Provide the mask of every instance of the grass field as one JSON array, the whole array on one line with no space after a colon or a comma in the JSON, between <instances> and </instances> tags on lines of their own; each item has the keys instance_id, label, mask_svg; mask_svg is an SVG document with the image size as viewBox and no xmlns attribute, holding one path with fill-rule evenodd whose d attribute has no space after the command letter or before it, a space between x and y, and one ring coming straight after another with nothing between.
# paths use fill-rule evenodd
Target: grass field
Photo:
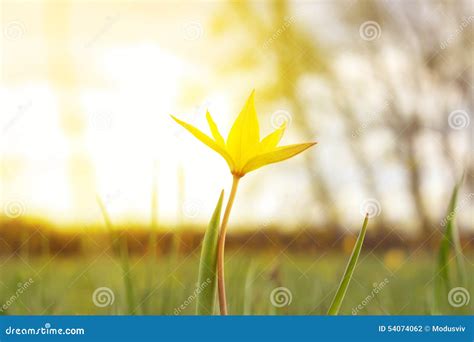
<instances>
[{"instance_id":1,"label":"grass field","mask_svg":"<svg viewBox=\"0 0 474 342\"><path fill-rule=\"evenodd\" d=\"M0 301L3 305L1 314L132 314L127 303L120 264L116 259L107 255L101 257L47 258L3 257L1 261ZM226 264L227 292L230 314L318 315L326 313L336 289L348 258L344 254L300 255L271 253L251 255L229 251ZM433 290L435 269L434 256L424 251L416 254L390 253L384 255L362 254L343 304L340 314L380 315L433 314ZM181 315L195 314L195 295L199 257L197 252L188 256L174 256L158 257L154 260L148 256L130 259L130 277L132 281L134 314ZM457 309L446 302L440 313L451 314L468 314L473 312L472 302ZM466 262L468 281L471 285L467 292L474 293L473 280L474 269L472 263ZM93 292L102 287L108 288L108 293L97 299L99 305L94 304Z\"/></svg>"}]
</instances>

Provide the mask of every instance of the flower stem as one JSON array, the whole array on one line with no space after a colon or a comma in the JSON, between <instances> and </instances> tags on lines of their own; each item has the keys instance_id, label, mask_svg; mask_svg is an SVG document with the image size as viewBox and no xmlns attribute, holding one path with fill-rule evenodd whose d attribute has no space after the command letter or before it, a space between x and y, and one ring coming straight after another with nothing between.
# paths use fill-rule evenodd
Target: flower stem
<instances>
[{"instance_id":1,"label":"flower stem","mask_svg":"<svg viewBox=\"0 0 474 342\"><path fill-rule=\"evenodd\" d=\"M227 315L227 305L225 289L224 268L224 252L226 233L227 225L233 204L236 194L239 181L241 177L233 174L233 180L232 187L228 201L225 210L220 230L219 238L218 243L218 255L217 266L218 290L220 311L221 315Z\"/></svg>"}]
</instances>

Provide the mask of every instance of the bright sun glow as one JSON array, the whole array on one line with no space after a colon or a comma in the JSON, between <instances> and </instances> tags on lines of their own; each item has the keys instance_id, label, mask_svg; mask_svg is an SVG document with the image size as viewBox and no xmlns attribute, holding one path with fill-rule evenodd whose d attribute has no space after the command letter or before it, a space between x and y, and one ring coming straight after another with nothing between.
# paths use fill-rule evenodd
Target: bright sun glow
<instances>
[{"instance_id":1,"label":"bright sun glow","mask_svg":"<svg viewBox=\"0 0 474 342\"><path fill-rule=\"evenodd\" d=\"M96 193L103 199L114 218L147 221L150 216L150 201L153 183L157 186L159 197L159 218L166 221L183 221L204 219L212 208L214 199L210 194L217 194L221 186L205 175L209 167L226 180L225 165L206 150L198 147L192 148L193 156L184 160L182 146L188 142L189 136L171 120L169 113L196 119L203 115L208 106L218 112L225 109L224 101L217 95L190 113L176 113L180 82L185 72L192 72L191 67L169 53L151 44L111 49L104 51L99 67L107 86L102 88L92 88L79 92L83 135L71 136L64 133L60 124L61 120L52 90L44 86L31 87L26 94L18 94L14 89L2 90L2 99L13 114L9 117L2 117L2 128L10 125L11 133L22 131L22 135L4 145L2 174L9 182L3 182L2 201L10 201L20 198L25 211L31 215L54 218L64 222L71 222L79 218L90 223L102 220L97 212ZM21 110L25 112L20 115L13 110L21 97L30 99ZM29 165L18 174L15 166L24 166L24 162ZM183 206L178 205L179 195L184 201ZM28 115L28 121L21 117Z\"/></svg>"},{"instance_id":2,"label":"bright sun glow","mask_svg":"<svg viewBox=\"0 0 474 342\"><path fill-rule=\"evenodd\" d=\"M442 73L464 76L466 69L453 62L438 76L431 67L416 74L418 59L413 57L414 49L402 49L386 28L374 41L361 38L360 26L342 28L315 5L296 1L282 9L288 12L288 18L264 14L265 21L261 22L238 16L234 7L244 7L256 16L279 9L279 1L229 5L214 1L203 2L137 1L5 1L2 5L2 81L0 85L0 218L45 218L60 227L65 223L103 222L96 199L100 195L115 222L150 223L152 190L158 191L158 218L163 225L206 224L222 188L229 192L231 177L225 161L204 146L171 119L171 115L208 133L205 110L209 111L225 138L250 92L255 89L261 136L271 133L281 118L290 120L281 145L318 140L319 147L282 165L268 166L273 172L256 170L239 186L238 199L232 220L236 226L252 228L275 225L287 229L304 226L321 228L334 221L348 229L357 229L367 203L379 206L381 223L393 222L412 230L419 220L439 224L453 185L464 169L468 175L472 120L464 87L454 82L444 85ZM464 210L457 215L461 227L472 227L471 210ZM457 26L440 25L440 37L456 32ZM448 43L463 52L461 35ZM373 60L366 57L368 45L378 51ZM464 206L472 210L471 196L464 194ZM435 45L438 54L455 51ZM421 80L410 83L413 75Z\"/></svg>"}]
</instances>

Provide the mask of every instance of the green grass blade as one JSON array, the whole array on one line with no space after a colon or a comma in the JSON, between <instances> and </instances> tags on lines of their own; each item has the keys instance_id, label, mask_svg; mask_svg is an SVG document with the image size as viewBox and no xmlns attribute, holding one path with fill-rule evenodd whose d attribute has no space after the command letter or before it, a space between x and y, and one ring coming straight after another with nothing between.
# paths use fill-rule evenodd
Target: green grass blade
<instances>
[{"instance_id":1,"label":"green grass blade","mask_svg":"<svg viewBox=\"0 0 474 342\"><path fill-rule=\"evenodd\" d=\"M441 240L439 249L438 254L438 261L436 273L440 276L443 283L448 287L450 286L450 276L449 278L450 271L449 262L449 257L452 241L453 220L454 218L457 199L458 186L456 184L452 192L447 211L446 217L444 221L445 228L443 236Z\"/></svg>"},{"instance_id":2,"label":"green grass blade","mask_svg":"<svg viewBox=\"0 0 474 342\"><path fill-rule=\"evenodd\" d=\"M338 315L341 306L347 290L360 254L365 236L369 218L366 214L362 227L348 263L335 296L330 307L328 311L328 315Z\"/></svg>"},{"instance_id":3,"label":"green grass blade","mask_svg":"<svg viewBox=\"0 0 474 342\"><path fill-rule=\"evenodd\" d=\"M215 296L217 283L217 273L216 275L218 241L221 211L224 193L222 190L218 202L204 236L201 252L199 267L198 287L203 288L197 295L196 315L212 315L214 311ZM207 283L205 287L202 286Z\"/></svg>"},{"instance_id":4,"label":"green grass blade","mask_svg":"<svg viewBox=\"0 0 474 342\"><path fill-rule=\"evenodd\" d=\"M254 287L256 268L256 264L252 262L251 262L249 267L247 270L245 278L244 295L243 311L243 315L251 315L252 313L252 305L254 301L253 297L254 297L253 293Z\"/></svg>"},{"instance_id":5,"label":"green grass blade","mask_svg":"<svg viewBox=\"0 0 474 342\"><path fill-rule=\"evenodd\" d=\"M126 238L120 235L116 234L111 220L104 203L98 195L97 200L106 225L112 240L112 248L118 252L121 262L121 266L122 270L126 297L128 309L128 314L135 314L135 304L133 290L133 286L130 272L128 250Z\"/></svg>"},{"instance_id":6,"label":"green grass blade","mask_svg":"<svg viewBox=\"0 0 474 342\"><path fill-rule=\"evenodd\" d=\"M449 291L451 287L451 276L452 272L450 266L450 256L451 250L454 250L456 261L456 272L459 285L464 286L466 285L466 278L465 269L460 241L459 233L455 221L457 205L457 200L459 191L464 179L464 175L459 182L454 186L449 203L446 216L443 222L445 227L444 233L440 243L438 254L438 260L436 269L437 281L435 288L435 302L438 309L442 300L445 296L445 292Z\"/></svg>"},{"instance_id":7,"label":"green grass blade","mask_svg":"<svg viewBox=\"0 0 474 342\"><path fill-rule=\"evenodd\" d=\"M109 215L107 210L106 209L105 205L100 197L97 194L96 199L98 204L105 223L109 236L112 250L117 253L119 252L118 248L116 232L115 232Z\"/></svg>"},{"instance_id":8,"label":"green grass blade","mask_svg":"<svg viewBox=\"0 0 474 342\"><path fill-rule=\"evenodd\" d=\"M128 246L127 242L126 237L120 235L120 255L122 266L122 270L125 289L126 298L128 310L129 315L133 315L136 313L136 309L133 285L132 280L130 269L128 250Z\"/></svg>"}]
</instances>

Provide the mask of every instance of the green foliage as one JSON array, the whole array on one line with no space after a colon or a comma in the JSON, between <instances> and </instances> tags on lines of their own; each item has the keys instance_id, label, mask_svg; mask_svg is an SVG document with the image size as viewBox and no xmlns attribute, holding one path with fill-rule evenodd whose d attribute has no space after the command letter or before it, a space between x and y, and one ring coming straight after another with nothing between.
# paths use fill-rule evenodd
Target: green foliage
<instances>
[{"instance_id":1,"label":"green foliage","mask_svg":"<svg viewBox=\"0 0 474 342\"><path fill-rule=\"evenodd\" d=\"M440 312L442 304L446 299L450 290L453 286L459 286L466 287L467 280L460 241L459 233L455 222L457 206L457 200L459 191L464 179L464 175L459 182L454 187L450 199L445 219L443 220L444 232L440 244L437 259L437 265L435 271L435 277L436 277L434 294L435 312ZM451 267L453 257L455 260L455 269Z\"/></svg>"},{"instance_id":2,"label":"green foliage","mask_svg":"<svg viewBox=\"0 0 474 342\"><path fill-rule=\"evenodd\" d=\"M206 231L203 240L199 265L199 275L197 284L199 291L197 291L196 314L201 315L212 315L214 311L214 306L216 294L217 276L216 270L217 262L217 255L218 241L220 222L221 210L224 192L222 191L213 214Z\"/></svg>"},{"instance_id":3,"label":"green foliage","mask_svg":"<svg viewBox=\"0 0 474 342\"><path fill-rule=\"evenodd\" d=\"M97 196L97 200L106 225L110 235L111 234L112 248L118 251L122 269L122 276L124 284L125 292L125 296L127 300L128 314L132 315L136 313L136 309L133 284L130 269L129 258L128 253L128 249L126 237L115 232L110 216L107 211L105 205L99 196Z\"/></svg>"},{"instance_id":4,"label":"green foliage","mask_svg":"<svg viewBox=\"0 0 474 342\"><path fill-rule=\"evenodd\" d=\"M347 260L339 250L323 254L286 252L278 268L280 274L278 285L272 278L270 266L275 264L275 257L278 253L238 251L229 248L229 254L226 262L227 290L229 305L233 314L267 315L273 313L280 315L325 315L332 301L331 294L338 285L341 270L345 267ZM1 261L0 276L4 285L0 287L0 303L6 303L18 289L18 284L23 283L31 277L35 282L1 314L16 315L30 314L38 315L46 313L54 315L87 315L128 314L128 306L125 296L120 293L123 287L122 266L107 255L90 255L51 258L50 267L54 274L47 286L43 283L44 261L33 257L28 265L19 258L3 257ZM153 270L157 281L148 289L146 274L150 272L147 261L142 257L130 255L134 289L146 290L154 298L147 315L195 315L195 300L181 310L177 311L195 291L198 275L199 255L181 255L176 266L168 255L159 256ZM433 279L433 255L427 251L419 251L407 261L400 264L387 286L359 311L357 315L420 315L430 313L428 306L432 295L429 284ZM358 284L353 280L341 307L340 313L348 314L361 303L373 289L373 284L389 276L381 251L364 255L363 261L358 263L356 273ZM274 308L270 300L270 293L277 286L284 286L291 290L293 297L291 304L281 308ZM91 297L96 288L104 285L114 292L115 300L112 305L104 307L95 306ZM470 281L467 290L474 294L474 265L466 262L467 274ZM472 307L472 299L465 311L453 308L452 313L469 314L468 309ZM247 279L252 282L252 295L244 290ZM248 311L245 306L248 295L252 304ZM177 279L176 286L164 280ZM472 253L465 256L470 260L474 257ZM253 269L250 276L249 268Z\"/></svg>"},{"instance_id":5,"label":"green foliage","mask_svg":"<svg viewBox=\"0 0 474 342\"><path fill-rule=\"evenodd\" d=\"M368 215L366 215L363 224L362 228L355 245L345 271L344 274L332 303L328 311L328 315L336 315L338 314L348 288L350 282L361 251L368 223Z\"/></svg>"}]
</instances>

